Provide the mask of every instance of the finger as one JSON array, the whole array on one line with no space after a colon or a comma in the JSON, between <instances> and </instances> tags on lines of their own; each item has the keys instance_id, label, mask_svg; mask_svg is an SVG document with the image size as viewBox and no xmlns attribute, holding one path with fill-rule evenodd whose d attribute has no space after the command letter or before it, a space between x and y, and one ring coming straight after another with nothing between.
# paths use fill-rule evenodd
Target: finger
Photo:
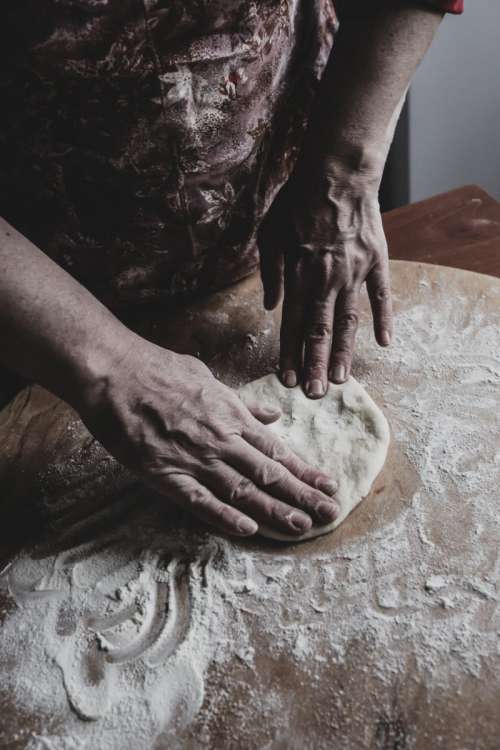
<instances>
[{"instance_id":1,"label":"finger","mask_svg":"<svg viewBox=\"0 0 500 750\"><path fill-rule=\"evenodd\" d=\"M258 450L248 443L242 441L239 446L235 445L226 460L232 467L252 481L257 487L268 495L300 510L315 521L322 523L332 522L338 516L338 507L332 498L309 486L297 478L284 466L278 462L265 456Z\"/></svg>"},{"instance_id":2,"label":"finger","mask_svg":"<svg viewBox=\"0 0 500 750\"><path fill-rule=\"evenodd\" d=\"M259 232L257 241L260 259L260 271L264 294L264 305L265 309L270 310L274 309L278 304L281 298L283 289L283 274L284 264L283 253L280 245L272 230L269 217L264 222Z\"/></svg>"},{"instance_id":3,"label":"finger","mask_svg":"<svg viewBox=\"0 0 500 750\"><path fill-rule=\"evenodd\" d=\"M264 405L258 404L254 402L245 400L245 397L240 395L240 397L243 402L252 415L258 420L264 424L269 424L275 422L280 418L282 413L280 409Z\"/></svg>"},{"instance_id":4,"label":"finger","mask_svg":"<svg viewBox=\"0 0 500 750\"><path fill-rule=\"evenodd\" d=\"M232 506L237 508L258 521L284 533L295 534L300 534L309 530L313 524L309 515L275 498L259 488L249 479L241 474L230 466L217 461L217 466L211 474L203 476L203 482L207 484L216 495Z\"/></svg>"},{"instance_id":5,"label":"finger","mask_svg":"<svg viewBox=\"0 0 500 750\"><path fill-rule=\"evenodd\" d=\"M294 387L298 384L303 352L304 311L305 271L304 264L295 253L288 253L285 259L285 284L280 335L280 376L283 384L287 387Z\"/></svg>"},{"instance_id":6,"label":"finger","mask_svg":"<svg viewBox=\"0 0 500 750\"><path fill-rule=\"evenodd\" d=\"M388 264L377 264L371 271L367 277L366 281L373 317L375 337L380 346L388 346L391 341L393 333L393 323L392 300Z\"/></svg>"},{"instance_id":7,"label":"finger","mask_svg":"<svg viewBox=\"0 0 500 750\"><path fill-rule=\"evenodd\" d=\"M178 505L189 511L198 518L226 533L241 536L250 536L256 533L259 525L253 520L235 508L229 506L217 499L209 489L201 484L191 476L182 474L169 474L158 489Z\"/></svg>"},{"instance_id":8,"label":"finger","mask_svg":"<svg viewBox=\"0 0 500 750\"><path fill-rule=\"evenodd\" d=\"M356 333L358 328L359 314L359 288L348 290L344 289L339 293L335 307L333 331L332 350L330 360L330 379L337 384L344 383L350 376Z\"/></svg>"},{"instance_id":9,"label":"finger","mask_svg":"<svg viewBox=\"0 0 500 750\"><path fill-rule=\"evenodd\" d=\"M304 369L302 378L305 392L309 398L320 398L326 393L328 382L328 368L332 339L332 329L335 300L335 292L331 291L326 300L317 301L313 303L309 326L306 332L305 340Z\"/></svg>"},{"instance_id":10,"label":"finger","mask_svg":"<svg viewBox=\"0 0 500 750\"><path fill-rule=\"evenodd\" d=\"M242 435L245 441L269 458L285 467L293 476L309 487L329 497L335 495L337 488L337 483L334 479L318 469L309 465L286 446L284 442L265 430L254 430L245 428ZM326 499L321 495L321 500Z\"/></svg>"}]
</instances>

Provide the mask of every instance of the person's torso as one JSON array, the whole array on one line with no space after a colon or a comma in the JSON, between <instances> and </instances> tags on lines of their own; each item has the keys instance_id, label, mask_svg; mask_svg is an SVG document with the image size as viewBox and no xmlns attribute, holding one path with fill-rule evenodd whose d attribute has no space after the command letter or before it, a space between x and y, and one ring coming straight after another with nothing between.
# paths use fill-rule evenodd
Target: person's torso
<instances>
[{"instance_id":1,"label":"person's torso","mask_svg":"<svg viewBox=\"0 0 500 750\"><path fill-rule=\"evenodd\" d=\"M331 47L335 16L328 0L135 0L13 0L5 13L1 79L5 114L0 125L0 209L4 216L107 302L165 299L182 291L219 287L247 273L256 264L255 231L263 211L288 174L300 136L313 87Z\"/></svg>"}]
</instances>

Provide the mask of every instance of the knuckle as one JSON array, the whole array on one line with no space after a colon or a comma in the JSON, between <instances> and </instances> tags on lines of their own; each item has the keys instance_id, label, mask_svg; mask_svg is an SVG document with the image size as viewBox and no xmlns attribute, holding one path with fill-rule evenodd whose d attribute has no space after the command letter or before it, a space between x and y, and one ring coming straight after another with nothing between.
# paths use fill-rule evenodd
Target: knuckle
<instances>
[{"instance_id":1,"label":"knuckle","mask_svg":"<svg viewBox=\"0 0 500 750\"><path fill-rule=\"evenodd\" d=\"M229 497L231 504L236 504L243 499L247 497L250 489L252 485L251 481L245 477L242 477L235 486L231 489Z\"/></svg>"},{"instance_id":2,"label":"knuckle","mask_svg":"<svg viewBox=\"0 0 500 750\"><path fill-rule=\"evenodd\" d=\"M313 324L309 327L308 334L308 338L312 340L319 340L321 341L329 339L332 333L332 326L325 322L318 322Z\"/></svg>"},{"instance_id":3,"label":"knuckle","mask_svg":"<svg viewBox=\"0 0 500 750\"><path fill-rule=\"evenodd\" d=\"M198 510L205 509L209 504L209 499L207 493L201 488L191 488L188 494L190 507L194 510Z\"/></svg>"},{"instance_id":4,"label":"knuckle","mask_svg":"<svg viewBox=\"0 0 500 750\"><path fill-rule=\"evenodd\" d=\"M269 515L272 522L280 527L285 531L289 530L288 514L280 508L273 507Z\"/></svg>"},{"instance_id":5,"label":"knuckle","mask_svg":"<svg viewBox=\"0 0 500 750\"><path fill-rule=\"evenodd\" d=\"M374 294L376 300L380 303L389 301L390 297L390 290L388 286L382 284L377 287Z\"/></svg>"},{"instance_id":6,"label":"knuckle","mask_svg":"<svg viewBox=\"0 0 500 750\"><path fill-rule=\"evenodd\" d=\"M345 364L349 362L352 356L352 349L348 342L339 342L336 347L331 359L333 365L338 364Z\"/></svg>"},{"instance_id":7,"label":"knuckle","mask_svg":"<svg viewBox=\"0 0 500 750\"><path fill-rule=\"evenodd\" d=\"M277 442L274 442L269 445L268 454L269 458L278 463L284 462L288 457L288 452L284 446Z\"/></svg>"},{"instance_id":8,"label":"knuckle","mask_svg":"<svg viewBox=\"0 0 500 750\"><path fill-rule=\"evenodd\" d=\"M346 342L340 343L332 354L330 362L330 372L337 366L342 365L347 368L350 367L351 360L353 355L352 349Z\"/></svg>"},{"instance_id":9,"label":"knuckle","mask_svg":"<svg viewBox=\"0 0 500 750\"><path fill-rule=\"evenodd\" d=\"M359 321L358 314L354 311L349 311L343 315L342 319L343 327L346 329L353 329L357 327Z\"/></svg>"},{"instance_id":10,"label":"knuckle","mask_svg":"<svg viewBox=\"0 0 500 750\"><path fill-rule=\"evenodd\" d=\"M323 478L321 474L314 469L307 466L308 465L303 466L301 465L297 467L297 471L294 471L295 476L303 482L307 487L306 491L310 493L315 491L317 489L317 485Z\"/></svg>"},{"instance_id":11,"label":"knuckle","mask_svg":"<svg viewBox=\"0 0 500 750\"><path fill-rule=\"evenodd\" d=\"M280 523L286 522L286 519L290 509L287 509L280 501L276 500L270 500L266 505L266 513L269 517L271 519Z\"/></svg>"},{"instance_id":12,"label":"knuckle","mask_svg":"<svg viewBox=\"0 0 500 750\"><path fill-rule=\"evenodd\" d=\"M385 313L379 315L378 318L378 322L379 326L383 328L387 328L391 326L392 322L392 316L387 312L383 312Z\"/></svg>"},{"instance_id":13,"label":"knuckle","mask_svg":"<svg viewBox=\"0 0 500 750\"><path fill-rule=\"evenodd\" d=\"M317 483L326 480L327 476L321 471L311 467L306 464L304 468L303 474L303 478L310 487L316 489Z\"/></svg>"},{"instance_id":14,"label":"knuckle","mask_svg":"<svg viewBox=\"0 0 500 750\"><path fill-rule=\"evenodd\" d=\"M320 505L324 505L325 501L324 494L320 492L320 491L316 489L311 491L308 495L307 501L310 507L316 511Z\"/></svg>"},{"instance_id":15,"label":"knuckle","mask_svg":"<svg viewBox=\"0 0 500 750\"><path fill-rule=\"evenodd\" d=\"M274 487L282 481L284 476L284 472L280 469L268 466L264 466L261 470L259 480L260 484L264 487Z\"/></svg>"},{"instance_id":16,"label":"knuckle","mask_svg":"<svg viewBox=\"0 0 500 750\"><path fill-rule=\"evenodd\" d=\"M328 366L328 352L325 352L323 357L309 355L306 366L304 369L304 376L305 380L310 380L318 378L321 379Z\"/></svg>"}]
</instances>

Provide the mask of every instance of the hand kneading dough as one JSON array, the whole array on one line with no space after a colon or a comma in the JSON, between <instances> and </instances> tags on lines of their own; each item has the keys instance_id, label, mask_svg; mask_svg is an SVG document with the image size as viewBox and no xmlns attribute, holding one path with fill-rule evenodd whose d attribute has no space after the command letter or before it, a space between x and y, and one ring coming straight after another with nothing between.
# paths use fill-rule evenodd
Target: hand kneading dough
<instances>
[{"instance_id":1,"label":"hand kneading dough","mask_svg":"<svg viewBox=\"0 0 500 750\"><path fill-rule=\"evenodd\" d=\"M322 526L316 526L301 536L291 536L260 526L259 531L262 535L280 540L297 541L328 533L337 527L369 492L372 485L384 464L390 440L388 423L381 411L358 382L352 378L343 385L330 384L326 396L318 400L307 399L300 387L289 389L282 386L277 376L272 374L254 381L241 388L239 392L245 402L252 402L280 408L283 417L266 428L283 440L292 450L309 464L318 468L339 483L336 498L340 506L340 513L335 522Z\"/></svg>"}]
</instances>

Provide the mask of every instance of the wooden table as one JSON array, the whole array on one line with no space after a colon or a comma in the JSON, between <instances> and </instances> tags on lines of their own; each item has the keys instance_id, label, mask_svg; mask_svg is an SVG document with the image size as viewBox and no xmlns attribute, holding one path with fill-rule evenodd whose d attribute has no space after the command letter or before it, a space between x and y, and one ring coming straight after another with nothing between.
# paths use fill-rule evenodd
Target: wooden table
<instances>
[{"instance_id":1,"label":"wooden table","mask_svg":"<svg viewBox=\"0 0 500 750\"><path fill-rule=\"evenodd\" d=\"M493 278L428 265L395 262L392 269L397 325L395 346L383 351L374 346L369 313L365 299L354 372L386 412L394 435L388 461L371 494L336 533L305 544L283 547L261 539L234 544L209 534L191 554L180 548L160 504L145 536L140 518L145 498L128 480L109 471L108 461L67 406L37 387L22 393L0 414L1 490L4 499L45 494L57 522L57 546L63 557L58 569L72 576L71 565L85 566L85 555L70 559L75 544L102 536L114 529L117 504L124 503L122 544L145 544L204 570L194 597L180 596L178 622L165 622L175 635L167 666L179 681L187 673L175 654L196 653L198 631L190 627L190 606L195 614L205 607L216 620L212 633L230 633L230 648L225 660L203 665L204 705L172 734L169 722L154 747L160 750L197 750L204 748L267 750L390 750L497 750L500 745L499 565L500 519L497 489L500 483L499 351L500 284ZM277 357L279 316L262 311L260 280L255 276L179 314L175 321L147 322L144 332L162 345L198 354L225 383L235 386L268 372ZM390 213L385 217L392 257L438 260L447 265L480 261L474 270L500 274L496 247L500 248L500 206L478 188L469 187ZM39 580L36 565L31 588L14 568L13 599L0 591L0 616L6 628L20 598L26 608L12 621L36 675L42 627L48 626L44 611L36 611L41 589L54 586L54 580ZM0 642L0 670L4 675L1 698L0 747L24 750L29 732L48 733L46 718L15 701L16 663ZM99 697L114 699L100 677L88 706L76 680L71 710L63 695L54 709L49 738L38 747L60 747L60 736L86 738L85 747L99 747L92 733L98 731ZM111 662L90 637L85 658L105 677ZM24 611L36 633L39 650L31 653L33 634L20 631ZM70 587L64 590L63 615L75 614ZM91 524L82 515L82 496L92 500ZM27 513L19 500L15 505L25 530ZM131 734L121 746L143 748ZM139 671L143 652L130 664ZM184 586L182 577L171 580L173 588ZM14 527L9 529L0 525L14 543ZM456 480L457 472L467 479L466 487ZM0 560L9 546L0 542Z\"/></svg>"},{"instance_id":2,"label":"wooden table","mask_svg":"<svg viewBox=\"0 0 500 750\"><path fill-rule=\"evenodd\" d=\"M391 258L431 263L484 273L500 277L500 204L477 185L469 185L386 213L383 218Z\"/></svg>"}]
</instances>

